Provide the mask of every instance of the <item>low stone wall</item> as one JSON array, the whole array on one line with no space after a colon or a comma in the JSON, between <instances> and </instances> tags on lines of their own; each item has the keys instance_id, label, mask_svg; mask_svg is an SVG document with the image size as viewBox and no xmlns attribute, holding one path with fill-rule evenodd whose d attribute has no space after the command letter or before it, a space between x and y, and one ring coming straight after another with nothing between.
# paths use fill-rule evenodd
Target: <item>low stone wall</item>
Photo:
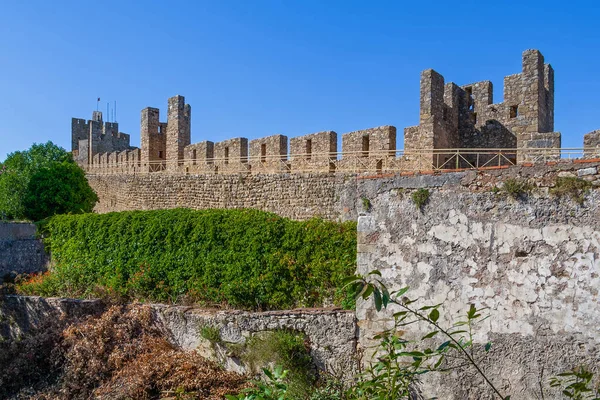
<instances>
[{"instance_id":1,"label":"low stone wall","mask_svg":"<svg viewBox=\"0 0 600 400\"><path fill-rule=\"evenodd\" d=\"M89 174L87 179L100 198L95 210L102 213L114 211L160 209L183 207L195 209L220 208L255 208L276 213L285 217L302 220L318 216L332 220L355 220L364 210L364 198L369 199L390 188L444 188L451 190L475 192L488 191L501 182L509 178L519 177L533 180L540 188L553 186L558 175L580 176L600 187L599 160L585 160L585 162L556 162L515 166L433 173L379 174L348 174L342 173L227 175L201 174L182 174L163 172L148 174L97 175Z\"/></svg>"},{"instance_id":2,"label":"low stone wall","mask_svg":"<svg viewBox=\"0 0 600 400\"><path fill-rule=\"evenodd\" d=\"M511 169L483 173L467 172L458 183L430 187L430 200L419 210L411 198L412 190L404 186L373 183L369 198L371 206L358 221L358 270L362 275L376 269L382 273L383 282L393 291L408 285L407 297L418 300L416 306L443 303L441 313L447 323L464 315L470 304L474 304L490 317L476 328L475 341L480 345L492 341L491 354L480 354L482 367L495 384L513 398L531 399L535 398L560 399L560 394L550 391L541 396L540 387L549 388L548 379L552 376L583 364L598 370L600 355L600 304L598 297L600 282L600 192L592 189L581 204L567 196L557 197L548 192L558 176L579 176L598 185L597 166L569 164L569 170L554 166ZM423 376L424 398L459 399L493 399L493 395L474 370L464 369L449 374L428 374ZM395 308L377 313L371 301L358 303L357 314L362 348L375 345L374 334L394 326L392 315ZM539 186L532 194L515 199L506 193L490 189L510 176L532 179ZM405 328L409 337L421 337L429 331L425 325L412 325Z\"/></svg>"},{"instance_id":3,"label":"low stone wall","mask_svg":"<svg viewBox=\"0 0 600 400\"><path fill-rule=\"evenodd\" d=\"M279 330L298 332L305 335L315 365L319 371L324 371L339 378L353 377L358 368L357 339L357 331L354 312L335 309L303 309L287 311L257 312L231 311L210 311L180 307L155 306L163 322L173 335L175 343L185 349L199 349L204 356L222 363L227 369L243 373L250 372L238 356L230 351L231 345L238 346L245 345L252 336ZM204 327L218 328L220 339L216 342L212 342L202 337L201 332Z\"/></svg>"},{"instance_id":4,"label":"low stone wall","mask_svg":"<svg viewBox=\"0 0 600 400\"><path fill-rule=\"evenodd\" d=\"M104 304L98 300L84 300L53 298L47 298L32 296L0 295L0 340L17 340L25 334L35 329L43 327L46 323L63 318L71 319L83 317L100 313L104 310Z\"/></svg>"},{"instance_id":5,"label":"low stone wall","mask_svg":"<svg viewBox=\"0 0 600 400\"><path fill-rule=\"evenodd\" d=\"M48 260L42 241L36 237L36 225L27 223L0 223L0 283L3 281L5 276L44 271Z\"/></svg>"},{"instance_id":6,"label":"low stone wall","mask_svg":"<svg viewBox=\"0 0 600 400\"><path fill-rule=\"evenodd\" d=\"M354 376L359 364L357 349L357 331L354 312L337 309L304 309L266 312L220 311L178 306L151 305L168 338L176 345L186 350L195 350L205 357L220 362L226 369L242 373L250 372L248 368L231 349L232 345L243 346L252 336L280 330L298 332L305 336L312 358L317 369L343 379ZM15 340L35 328L42 327L49 321L61 318L80 318L89 315L96 315L105 310L105 306L100 300L86 300L46 298L31 296L10 296L0 297L0 340ZM219 330L219 339L213 342L202 336L203 329L208 327Z\"/></svg>"}]
</instances>

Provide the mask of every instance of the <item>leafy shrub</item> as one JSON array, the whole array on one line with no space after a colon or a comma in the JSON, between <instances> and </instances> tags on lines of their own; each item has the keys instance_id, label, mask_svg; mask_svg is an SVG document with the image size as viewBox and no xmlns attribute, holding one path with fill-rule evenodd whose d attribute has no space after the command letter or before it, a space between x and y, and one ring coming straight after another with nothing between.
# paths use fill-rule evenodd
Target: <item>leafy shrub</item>
<instances>
[{"instance_id":1,"label":"leafy shrub","mask_svg":"<svg viewBox=\"0 0 600 400\"><path fill-rule=\"evenodd\" d=\"M292 374L298 374L307 375L312 368L312 360L305 342L305 338L301 333L282 330L269 332L264 335L255 335L248 340L243 360L250 364L251 368L255 370L257 366L263 366L269 363L280 365L285 369L291 371Z\"/></svg>"},{"instance_id":2,"label":"leafy shrub","mask_svg":"<svg viewBox=\"0 0 600 400\"><path fill-rule=\"evenodd\" d=\"M55 163L41 169L32 175L23 198L24 216L29 219L36 221L58 214L91 212L99 198L90 186L82 169L72 162L63 162Z\"/></svg>"},{"instance_id":3,"label":"leafy shrub","mask_svg":"<svg viewBox=\"0 0 600 400\"><path fill-rule=\"evenodd\" d=\"M500 190L515 199L517 199L530 194L533 190L534 186L526 181L521 179L510 178L505 180L503 185Z\"/></svg>"},{"instance_id":4,"label":"leafy shrub","mask_svg":"<svg viewBox=\"0 0 600 400\"><path fill-rule=\"evenodd\" d=\"M420 210L427 202L429 200L430 194L429 190L424 188L420 188L418 189L412 193L411 197L417 208L418 209Z\"/></svg>"},{"instance_id":5,"label":"leafy shrub","mask_svg":"<svg viewBox=\"0 0 600 400\"><path fill-rule=\"evenodd\" d=\"M573 200L580 204L583 203L585 194L591 189L592 185L591 183L583 179L575 177L558 177L556 181L556 185L550 189L550 193L558 197L566 196L570 196Z\"/></svg>"},{"instance_id":6,"label":"leafy shrub","mask_svg":"<svg viewBox=\"0 0 600 400\"><path fill-rule=\"evenodd\" d=\"M0 175L0 219L21 219L25 218L25 208L23 201L26 196L28 186L32 176L42 169L51 166L56 163L61 163L66 162L74 165L71 155L67 151L51 142L43 144L33 144L30 149L23 151L19 151L8 154L6 160L0 165L2 172Z\"/></svg>"},{"instance_id":7,"label":"leafy shrub","mask_svg":"<svg viewBox=\"0 0 600 400\"><path fill-rule=\"evenodd\" d=\"M550 387L560 388L565 398L579 400L600 400L600 383L593 373L584 366L580 366L570 371L563 372L557 376L551 378L550 383Z\"/></svg>"},{"instance_id":8,"label":"leafy shrub","mask_svg":"<svg viewBox=\"0 0 600 400\"><path fill-rule=\"evenodd\" d=\"M337 223L316 219L302 222L290 220L259 210L175 210L137 211L105 214L59 215L52 218L43 226L54 263L51 273L20 284L21 293L48 296L89 297L108 291L116 296L155 301L178 301L185 298L211 304L222 304L251 309L278 309L296 306L316 306L332 299L336 305L342 303L349 292L340 284L344 277L354 272L356 256L356 226L354 222Z\"/></svg>"},{"instance_id":9,"label":"leafy shrub","mask_svg":"<svg viewBox=\"0 0 600 400\"><path fill-rule=\"evenodd\" d=\"M293 397L288 396L288 386L286 383L286 378L289 371L285 370L280 366L276 366L271 372L269 369L263 369L263 372L268 379L267 382L256 381L254 387L245 390L237 395L227 395L224 397L228 400L281 400L292 399Z\"/></svg>"}]
</instances>

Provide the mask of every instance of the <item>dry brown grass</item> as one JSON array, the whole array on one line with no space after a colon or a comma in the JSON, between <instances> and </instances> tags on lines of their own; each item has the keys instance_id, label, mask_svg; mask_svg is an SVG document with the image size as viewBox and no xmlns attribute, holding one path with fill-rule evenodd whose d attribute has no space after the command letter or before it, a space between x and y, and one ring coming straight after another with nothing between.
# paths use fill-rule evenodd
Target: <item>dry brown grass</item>
<instances>
[{"instance_id":1,"label":"dry brown grass","mask_svg":"<svg viewBox=\"0 0 600 400\"><path fill-rule=\"evenodd\" d=\"M14 378L28 368L33 370L40 366L55 366L54 379L46 380L39 376L29 380L21 379L19 383L11 386L12 390L21 389L20 398L53 399L154 399L173 394L182 399L222 399L225 394L236 394L248 385L242 375L224 371L220 366L203 358L195 352L186 352L171 345L154 319L152 311L149 307L138 305L114 306L99 317L70 325L59 334L54 333L43 343L55 349L41 353L43 361L28 365L26 353L21 356L13 352L21 361L17 362L4 359L12 373L4 374L4 378ZM36 345L31 351L39 350L40 346Z\"/></svg>"}]
</instances>

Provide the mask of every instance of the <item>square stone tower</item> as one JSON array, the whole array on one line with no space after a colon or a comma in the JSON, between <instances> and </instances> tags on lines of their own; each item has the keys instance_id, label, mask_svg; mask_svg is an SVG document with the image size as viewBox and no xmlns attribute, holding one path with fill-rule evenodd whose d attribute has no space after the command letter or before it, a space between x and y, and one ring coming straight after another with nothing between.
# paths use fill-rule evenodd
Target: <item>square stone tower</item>
<instances>
[{"instance_id":1,"label":"square stone tower","mask_svg":"<svg viewBox=\"0 0 600 400\"><path fill-rule=\"evenodd\" d=\"M191 144L191 108L189 104L185 104L185 97L178 95L168 99L168 112L167 121L166 144L166 166L167 170L174 170L178 169L180 165L183 165L184 155L184 148Z\"/></svg>"}]
</instances>

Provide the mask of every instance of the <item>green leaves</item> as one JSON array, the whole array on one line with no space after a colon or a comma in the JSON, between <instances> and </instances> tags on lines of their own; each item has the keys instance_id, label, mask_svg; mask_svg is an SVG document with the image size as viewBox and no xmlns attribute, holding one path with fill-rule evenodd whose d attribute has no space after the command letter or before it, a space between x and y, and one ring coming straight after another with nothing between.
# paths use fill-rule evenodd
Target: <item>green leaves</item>
<instances>
[{"instance_id":1,"label":"green leaves","mask_svg":"<svg viewBox=\"0 0 600 400\"><path fill-rule=\"evenodd\" d=\"M428 316L431 321L434 322L434 323L438 321L440 314L437 308L435 308L430 312L429 316Z\"/></svg>"},{"instance_id":2,"label":"green leaves","mask_svg":"<svg viewBox=\"0 0 600 400\"><path fill-rule=\"evenodd\" d=\"M83 170L72 162L55 162L46 167L42 168L31 176L23 197L24 216L31 220L38 221L57 214L80 213L87 213L91 212L98 198L89 185Z\"/></svg>"},{"instance_id":3,"label":"green leaves","mask_svg":"<svg viewBox=\"0 0 600 400\"><path fill-rule=\"evenodd\" d=\"M580 366L572 370L561 373L555 376L550 379L550 386L561 389L564 396L569 399L582 400L600 400L600 383L594 381L595 375L585 366Z\"/></svg>"},{"instance_id":4,"label":"green leaves","mask_svg":"<svg viewBox=\"0 0 600 400\"><path fill-rule=\"evenodd\" d=\"M409 287L402 288L390 294L384 283L374 276L381 276L380 272L376 270L371 272L365 277L352 277L344 281L357 286L358 296L366 300L372 295L374 305L377 312L391 303L402 310L393 313L394 328L378 334L373 338L381 340L377 354L379 362L368 370L368 373L353 392L357 397L350 398L372 399L405 398L408 394L408 388L419 375L433 371L440 370L446 357L451 353L453 357L473 366L490 386L499 399L511 399L501 394L491 381L479 367L474 354L473 325L487 318L482 316L481 311L472 303L466 313L466 319L456 321L448 328L442 327L440 309L444 303L422 306L418 308L412 306L416 301L405 296ZM404 334L404 328L415 323L427 323L434 329L415 341L400 339ZM438 343L445 340L436 347L419 350L425 340L431 339ZM491 342L484 344L485 353L491 349ZM406 360L402 358L409 358L413 360Z\"/></svg>"},{"instance_id":5,"label":"green leaves","mask_svg":"<svg viewBox=\"0 0 600 400\"><path fill-rule=\"evenodd\" d=\"M211 305L225 304L243 309L283 309L301 306L321 306L325 299L332 299L336 305L354 306L355 291L365 289L358 277L345 278L354 273L356 266L356 226L354 222L336 223L318 219L295 221L257 210L202 210L174 209L170 210L140 211L104 214L60 215L50 218L44 227L56 266L48 277L48 284L44 286L44 294L58 296L92 296L99 287L104 292L117 293L125 298L163 302L183 300Z\"/></svg>"},{"instance_id":6,"label":"green leaves","mask_svg":"<svg viewBox=\"0 0 600 400\"><path fill-rule=\"evenodd\" d=\"M42 169L55 164L66 163L74 164L70 154L62 148L55 145L51 142L43 144L33 144L29 150L10 153L3 163L3 172L0 176L0 219L22 219L26 217L25 212L25 207L23 203L29 182L33 175Z\"/></svg>"}]
</instances>

